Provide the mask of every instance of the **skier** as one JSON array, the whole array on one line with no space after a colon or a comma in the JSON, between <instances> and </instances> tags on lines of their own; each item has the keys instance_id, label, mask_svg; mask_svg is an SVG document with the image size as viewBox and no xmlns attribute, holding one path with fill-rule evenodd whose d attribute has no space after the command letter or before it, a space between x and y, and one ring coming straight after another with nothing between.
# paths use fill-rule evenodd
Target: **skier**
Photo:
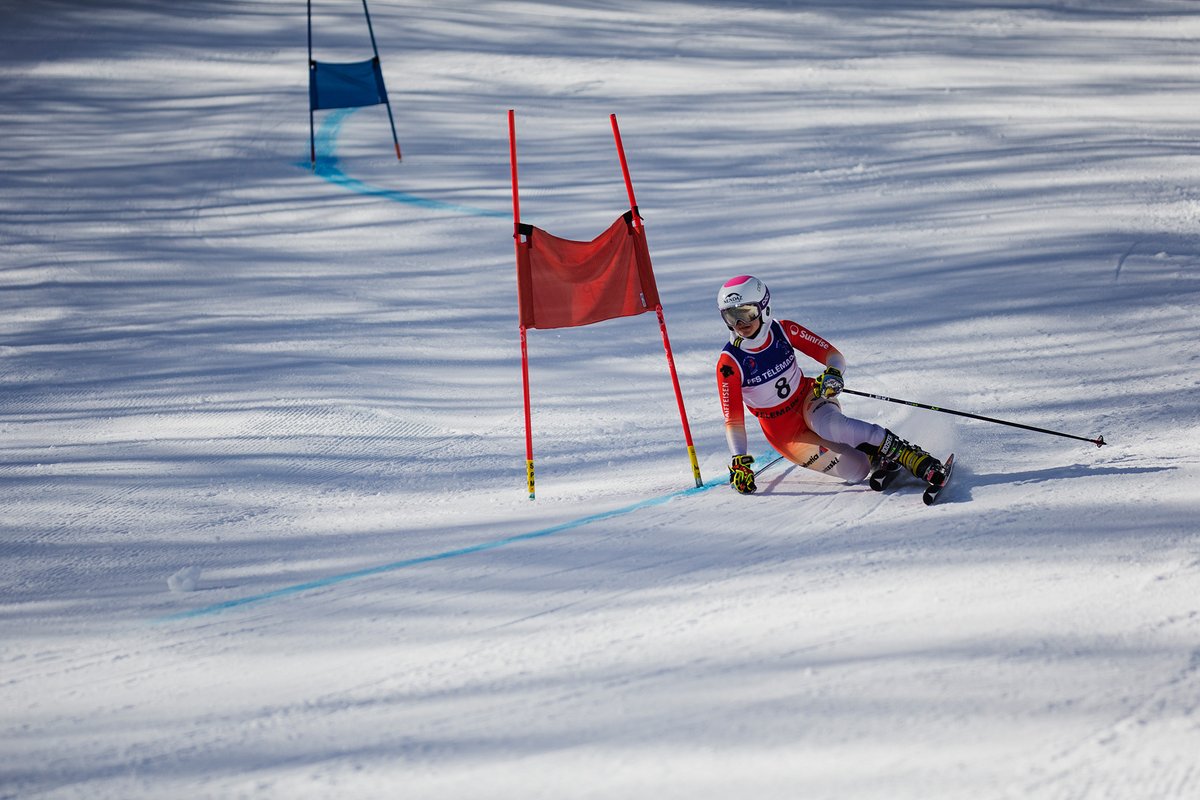
<instances>
[{"instance_id":1,"label":"skier","mask_svg":"<svg viewBox=\"0 0 1200 800\"><path fill-rule=\"evenodd\" d=\"M718 359L716 373L728 444L731 452L730 483L740 493L749 494L757 490L748 450L743 405L757 418L768 442L787 460L857 483L870 473L872 488L883 489L903 466L925 483L939 487L946 479L946 469L938 459L881 426L843 415L837 396L842 391L846 360L836 348L795 321L772 318L769 288L756 277L745 275L732 278L720 288L716 303L731 335ZM821 364L825 369L818 377L806 377L796 358L797 350Z\"/></svg>"}]
</instances>

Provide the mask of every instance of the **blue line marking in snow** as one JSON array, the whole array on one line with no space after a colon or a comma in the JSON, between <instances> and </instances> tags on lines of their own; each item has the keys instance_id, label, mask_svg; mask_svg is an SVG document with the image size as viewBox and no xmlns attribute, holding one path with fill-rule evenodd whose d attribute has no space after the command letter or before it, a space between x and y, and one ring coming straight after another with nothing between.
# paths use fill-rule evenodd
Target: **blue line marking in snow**
<instances>
[{"instance_id":1,"label":"blue line marking in snow","mask_svg":"<svg viewBox=\"0 0 1200 800\"><path fill-rule=\"evenodd\" d=\"M417 557L330 576L255 595L234 599L211 605L179 612L158 618L156 622L178 621L216 614L233 609L327 587L357 579L369 577L420 565L487 551L513 544L548 536L665 503L673 499L697 494L726 483L723 479L717 479L696 487L641 501L615 510L598 513L535 531L425 556Z\"/></svg>"},{"instance_id":2,"label":"blue line marking in snow","mask_svg":"<svg viewBox=\"0 0 1200 800\"><path fill-rule=\"evenodd\" d=\"M336 110L325 117L315 137L317 158L315 174L325 180L360 195L378 197L394 202L479 217L508 217L512 214L477 207L440 201L400 191L374 186L344 173L337 164L336 149L336 139L347 116L358 108ZM311 162L301 164L305 170L311 169Z\"/></svg>"}]
</instances>

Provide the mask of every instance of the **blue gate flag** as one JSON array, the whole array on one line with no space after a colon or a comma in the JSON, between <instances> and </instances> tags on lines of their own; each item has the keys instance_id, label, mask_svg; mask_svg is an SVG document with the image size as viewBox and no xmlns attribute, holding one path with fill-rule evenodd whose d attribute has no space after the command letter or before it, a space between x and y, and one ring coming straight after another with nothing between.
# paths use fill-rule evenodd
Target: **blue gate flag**
<instances>
[{"instance_id":1,"label":"blue gate flag","mask_svg":"<svg viewBox=\"0 0 1200 800\"><path fill-rule=\"evenodd\" d=\"M312 169L316 167L314 112L318 110L370 106L382 104L386 107L398 161L402 158L393 116L385 85L377 46L366 0L361 0L374 55L371 59L355 62L321 62L313 59L312 0L308 0L308 41L310 120L310 154Z\"/></svg>"},{"instance_id":2,"label":"blue gate flag","mask_svg":"<svg viewBox=\"0 0 1200 800\"><path fill-rule=\"evenodd\" d=\"M388 102L379 59L373 58L367 61L347 63L310 62L310 105L313 110L332 109L377 105Z\"/></svg>"}]
</instances>

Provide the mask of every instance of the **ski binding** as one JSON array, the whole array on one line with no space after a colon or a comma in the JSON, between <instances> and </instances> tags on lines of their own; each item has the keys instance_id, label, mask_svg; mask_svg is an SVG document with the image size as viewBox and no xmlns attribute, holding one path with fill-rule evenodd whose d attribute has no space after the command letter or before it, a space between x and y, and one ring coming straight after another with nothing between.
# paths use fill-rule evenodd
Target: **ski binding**
<instances>
[{"instance_id":1,"label":"ski binding","mask_svg":"<svg viewBox=\"0 0 1200 800\"><path fill-rule=\"evenodd\" d=\"M945 479L939 484L929 483L923 493L923 501L925 505L932 505L938 498L940 494L950 482L953 473L954 463L954 454L951 454L946 460L943 465L945 469Z\"/></svg>"}]
</instances>

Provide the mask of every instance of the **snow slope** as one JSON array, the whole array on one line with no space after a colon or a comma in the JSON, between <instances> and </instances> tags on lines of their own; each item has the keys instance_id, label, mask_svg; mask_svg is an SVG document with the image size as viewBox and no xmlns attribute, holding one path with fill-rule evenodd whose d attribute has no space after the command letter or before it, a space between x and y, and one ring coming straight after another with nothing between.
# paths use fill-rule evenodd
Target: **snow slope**
<instances>
[{"instance_id":1,"label":"snow slope","mask_svg":"<svg viewBox=\"0 0 1200 800\"><path fill-rule=\"evenodd\" d=\"M1200 796L1200 538L1197 301L1200 297L1195 63L1200 14L1192 2L587 2L378 2L370 8L406 160L397 164L382 108L318 113L319 169L308 169L304 13L298 2L0 3L0 135L6 159L0 190L0 797L909 798L1183 798ZM726 453L711 369L725 333L711 303L722 280L749 271L769 281L781 313L804 320L849 356L849 387L1108 440L1107 448L855 397L844 407L960 460L955 485L930 509L911 485L886 495L775 465L748 499L723 487ZM530 335L538 500L526 498L505 111L516 108L525 220L572 239L596 236L626 205L607 115L617 113L648 235L706 488L694 490L653 315ZM351 62L371 53L358 4L317 3L316 57Z\"/></svg>"}]
</instances>

